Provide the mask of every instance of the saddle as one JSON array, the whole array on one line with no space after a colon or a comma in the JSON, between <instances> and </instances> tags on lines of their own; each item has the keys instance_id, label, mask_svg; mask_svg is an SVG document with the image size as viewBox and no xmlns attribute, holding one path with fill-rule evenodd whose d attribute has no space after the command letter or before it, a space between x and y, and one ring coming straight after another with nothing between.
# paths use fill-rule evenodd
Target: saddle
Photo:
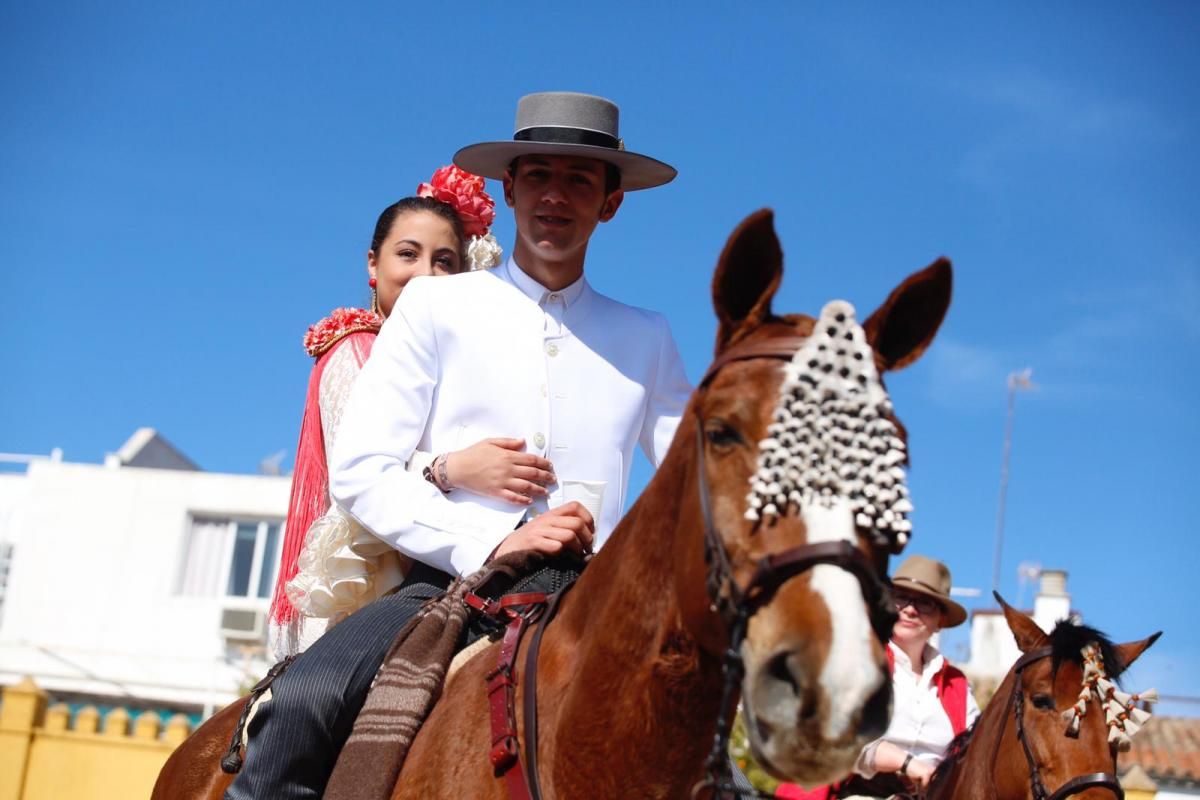
<instances>
[{"instance_id":1,"label":"saddle","mask_svg":"<svg viewBox=\"0 0 1200 800\"><path fill-rule=\"evenodd\" d=\"M327 800L363 800L371 798L389 799L403 763L419 729L440 696L452 661L462 647L485 639L494 640L503 634L509 615L486 613L487 607L510 609L535 600L525 589L538 586L537 598L545 599L545 591L560 591L578 576L580 564L546 563L540 554L525 552L503 556L469 577L454 582L441 597L429 601L399 633L383 663L332 774L324 795Z\"/></svg>"}]
</instances>

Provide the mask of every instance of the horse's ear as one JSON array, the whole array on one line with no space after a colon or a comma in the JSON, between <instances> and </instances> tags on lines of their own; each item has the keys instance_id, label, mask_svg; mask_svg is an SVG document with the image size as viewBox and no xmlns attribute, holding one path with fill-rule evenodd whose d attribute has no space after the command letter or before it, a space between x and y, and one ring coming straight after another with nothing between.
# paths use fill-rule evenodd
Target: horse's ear
<instances>
[{"instance_id":1,"label":"horse's ear","mask_svg":"<svg viewBox=\"0 0 1200 800\"><path fill-rule=\"evenodd\" d=\"M1001 606L1009 626L1022 653L1027 653L1049 644L1049 638L1031 617L1015 609L1005 602L998 592L993 592L994 597Z\"/></svg>"},{"instance_id":2,"label":"horse's ear","mask_svg":"<svg viewBox=\"0 0 1200 800\"><path fill-rule=\"evenodd\" d=\"M866 321L864 328L867 338L877 354L880 368L884 371L900 369L917 360L927 348L941 325L949 305L952 286L952 270L950 260L940 258L928 267L909 276Z\"/></svg>"},{"instance_id":3,"label":"horse's ear","mask_svg":"<svg viewBox=\"0 0 1200 800\"><path fill-rule=\"evenodd\" d=\"M1114 645L1114 650L1119 662L1117 668L1113 671L1114 677L1127 668L1147 649L1156 642L1163 632L1159 631L1143 640Z\"/></svg>"},{"instance_id":4,"label":"horse's ear","mask_svg":"<svg viewBox=\"0 0 1200 800\"><path fill-rule=\"evenodd\" d=\"M714 306L719 322L716 350L719 355L732 340L739 329L758 324L770 315L772 299L779 286L782 276L782 252L773 225L773 212L769 209L762 209L748 216L731 235L719 259L714 276L712 289Z\"/></svg>"}]
</instances>

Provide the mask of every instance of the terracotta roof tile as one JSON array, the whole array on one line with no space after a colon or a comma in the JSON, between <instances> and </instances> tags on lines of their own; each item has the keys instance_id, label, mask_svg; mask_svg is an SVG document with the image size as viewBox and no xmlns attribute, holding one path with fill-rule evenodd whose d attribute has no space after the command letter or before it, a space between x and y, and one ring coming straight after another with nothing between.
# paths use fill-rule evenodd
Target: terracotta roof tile
<instances>
[{"instance_id":1,"label":"terracotta roof tile","mask_svg":"<svg viewBox=\"0 0 1200 800\"><path fill-rule=\"evenodd\" d=\"M1174 785L1200 785L1200 718L1166 717L1154 716L1132 739L1132 750L1119 756L1119 772L1123 774L1136 764L1158 783Z\"/></svg>"}]
</instances>

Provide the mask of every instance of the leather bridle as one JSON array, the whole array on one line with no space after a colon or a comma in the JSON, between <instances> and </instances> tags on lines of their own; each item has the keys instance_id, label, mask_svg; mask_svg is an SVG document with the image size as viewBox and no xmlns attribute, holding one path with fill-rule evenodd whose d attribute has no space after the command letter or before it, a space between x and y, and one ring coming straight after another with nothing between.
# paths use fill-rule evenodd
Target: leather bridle
<instances>
[{"instance_id":1,"label":"leather bridle","mask_svg":"<svg viewBox=\"0 0 1200 800\"><path fill-rule=\"evenodd\" d=\"M697 483L704 528L704 542L707 571L706 584L711 610L718 614L729 630L730 640L722 659L724 682L713 747L706 762L706 777L693 788L693 798L706 789L712 789L713 797L740 796L773 797L739 789L732 785L727 752L736 694L745 671L740 652L750 617L769 602L786 581L819 565L830 565L848 571L857 579L869 609L872 626L880 642L887 642L896 618L888 587L878 567L858 548L845 540L802 545L766 555L759 559L749 582L743 588L738 582L714 520L706 471L704 423L697 414ZM808 337L794 336L777 336L735 346L719 356L710 367L697 388L704 391L722 367L732 362L766 358L790 361Z\"/></svg>"},{"instance_id":2,"label":"leather bridle","mask_svg":"<svg viewBox=\"0 0 1200 800\"><path fill-rule=\"evenodd\" d=\"M1113 792L1119 800L1124 800L1124 793L1117 776L1110 772L1095 772L1072 778L1050 794L1045 787L1038 764L1026 737L1023 718L1024 694L1022 683L1022 671L1030 664L1052 655L1053 647L1046 646L1024 654L1014 665L1014 682L1009 703L1013 710L1016 733L1029 768L1031 789L1034 800L1061 800L1093 787L1106 788ZM997 737L992 759L992 774L994 775L1004 725Z\"/></svg>"}]
</instances>

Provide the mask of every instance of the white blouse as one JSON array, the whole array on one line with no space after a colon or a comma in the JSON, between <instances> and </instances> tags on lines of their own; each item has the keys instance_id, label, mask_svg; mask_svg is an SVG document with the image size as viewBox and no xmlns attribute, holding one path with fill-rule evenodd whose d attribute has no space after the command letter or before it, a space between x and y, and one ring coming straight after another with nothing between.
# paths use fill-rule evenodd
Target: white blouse
<instances>
[{"instance_id":1,"label":"white blouse","mask_svg":"<svg viewBox=\"0 0 1200 800\"><path fill-rule=\"evenodd\" d=\"M330 627L400 583L403 577L402 560L396 552L339 509L331 499L329 510L309 527L298 561L299 571L287 585L289 599L300 613L288 625L280 626L272 621L270 636L273 653L280 659L305 650ZM319 409L327 457L339 432L346 400L361 369L352 346L340 346L329 355L319 386Z\"/></svg>"},{"instance_id":2,"label":"white blouse","mask_svg":"<svg viewBox=\"0 0 1200 800\"><path fill-rule=\"evenodd\" d=\"M934 765L939 763L954 735L950 720L943 707L933 680L945 663L944 657L932 646L926 645L924 654L925 667L918 675L906 653L892 642L888 643L895 661L892 681L894 697L891 723L883 737L865 747L855 766L855 772L869 779L876 774L875 753L880 742L887 741ZM970 726L981 712L972 694L968 690L966 725Z\"/></svg>"}]
</instances>

